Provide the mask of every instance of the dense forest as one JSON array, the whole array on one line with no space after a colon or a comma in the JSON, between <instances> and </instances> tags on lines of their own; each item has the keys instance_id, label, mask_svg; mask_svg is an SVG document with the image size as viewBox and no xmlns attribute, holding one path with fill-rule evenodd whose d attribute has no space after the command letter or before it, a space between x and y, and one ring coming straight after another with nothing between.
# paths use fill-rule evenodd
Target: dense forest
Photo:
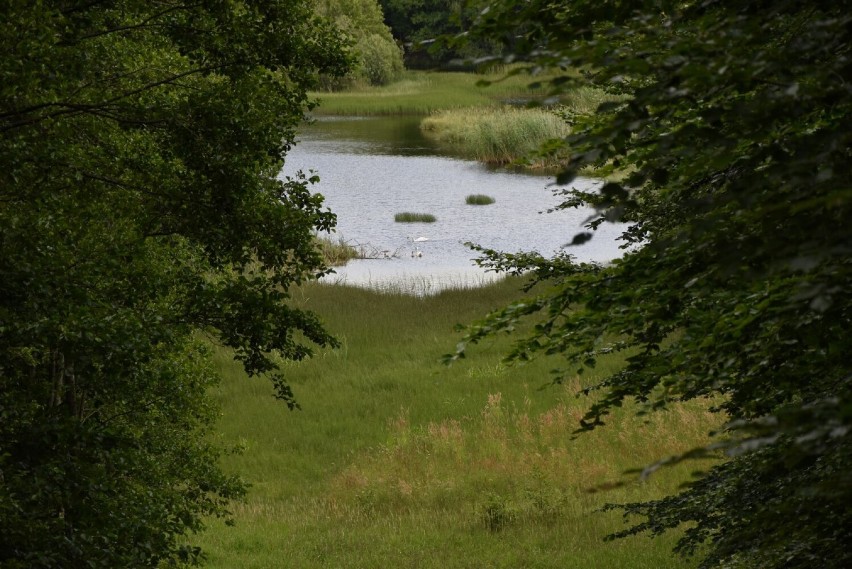
<instances>
[{"instance_id":1,"label":"dense forest","mask_svg":"<svg viewBox=\"0 0 852 569\"><path fill-rule=\"evenodd\" d=\"M301 359L311 353L308 344L334 344L313 315L287 306L288 288L325 270L311 235L334 224L334 217L309 190L309 179L277 179L296 127L309 105L306 91L323 75L343 75L352 63L337 30L302 0L185 3L131 0L114 2L5 2L0 10L0 38L4 55L0 68L0 194L0 517L0 564L4 567L144 567L196 559L199 553L180 537L201 527L204 516L226 515L228 501L244 492L243 483L217 468L218 448L207 435L216 415L205 393L216 380L203 337L211 334L234 349L250 374L271 373L286 400L290 391L274 373L277 357Z\"/></svg>"}]
</instances>

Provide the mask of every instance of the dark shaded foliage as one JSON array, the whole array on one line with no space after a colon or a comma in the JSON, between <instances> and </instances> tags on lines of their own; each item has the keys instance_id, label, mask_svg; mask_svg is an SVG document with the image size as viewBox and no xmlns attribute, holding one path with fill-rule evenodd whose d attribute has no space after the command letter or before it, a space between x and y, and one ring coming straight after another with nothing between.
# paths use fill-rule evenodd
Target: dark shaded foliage
<instances>
[{"instance_id":1,"label":"dark shaded foliage","mask_svg":"<svg viewBox=\"0 0 852 569\"><path fill-rule=\"evenodd\" d=\"M208 331L233 348L251 374L270 373L282 397L292 402L286 382L276 374L271 352L296 359L310 354L310 343L334 343L313 315L286 306L288 286L325 271L313 243L314 232L335 223L303 179L276 179L308 101L305 92L319 73L343 73L347 64L335 32L313 18L310 7L299 0L269 1L13 1L0 7L0 313L0 567L147 567L198 560L199 553L184 536L201 528L204 515L227 515L227 503L244 491L242 482L217 470L218 451L206 435L216 415L205 395L215 378L198 334Z\"/></svg>"},{"instance_id":2,"label":"dark shaded foliage","mask_svg":"<svg viewBox=\"0 0 852 569\"><path fill-rule=\"evenodd\" d=\"M566 255L551 259L532 254L506 255L488 250L482 263L499 270L527 271L556 286L549 292L496 312L470 329L467 341L472 343L535 315L534 332L519 340L509 358L521 360L543 353L564 359L554 381L594 366L599 355L630 349L626 367L593 387L600 395L583 420L581 430L603 426L611 409L626 400L639 401L646 413L666 407L669 402L708 397L717 403L722 427L718 443L666 462L726 454L726 459L681 493L659 501L617 506L642 521L619 535L648 531L654 534L688 524L677 550L687 554L701 552L703 567L844 567L852 565L850 504L852 481L849 449L852 270L850 111L852 107L852 5L848 2L618 2L508 2L496 3L481 19L478 33L506 39L531 71L542 68L580 69L551 84L554 94L578 84L591 84L628 97L623 102L602 104L594 116L572 117L574 130L565 142L573 157L558 182L568 186L583 166L623 170L630 175L593 193L564 189L562 208L591 203L598 211L572 244L586 242L602 222L626 221L624 258L610 266L579 265Z\"/></svg>"}]
</instances>

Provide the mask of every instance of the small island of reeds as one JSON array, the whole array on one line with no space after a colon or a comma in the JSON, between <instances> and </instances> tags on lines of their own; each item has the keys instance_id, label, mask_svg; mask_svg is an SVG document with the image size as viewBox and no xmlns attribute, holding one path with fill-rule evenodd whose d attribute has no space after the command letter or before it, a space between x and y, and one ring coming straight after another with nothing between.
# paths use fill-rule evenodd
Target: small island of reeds
<instances>
[{"instance_id":1,"label":"small island of reeds","mask_svg":"<svg viewBox=\"0 0 852 569\"><path fill-rule=\"evenodd\" d=\"M495 203L495 199L490 196L482 194L473 194L466 196L465 201L466 205L489 205Z\"/></svg>"},{"instance_id":2,"label":"small island of reeds","mask_svg":"<svg viewBox=\"0 0 852 569\"><path fill-rule=\"evenodd\" d=\"M432 223L436 221L436 217L431 214L423 213L404 212L400 213L396 213L394 218L395 222L408 223L418 222L425 223Z\"/></svg>"}]
</instances>

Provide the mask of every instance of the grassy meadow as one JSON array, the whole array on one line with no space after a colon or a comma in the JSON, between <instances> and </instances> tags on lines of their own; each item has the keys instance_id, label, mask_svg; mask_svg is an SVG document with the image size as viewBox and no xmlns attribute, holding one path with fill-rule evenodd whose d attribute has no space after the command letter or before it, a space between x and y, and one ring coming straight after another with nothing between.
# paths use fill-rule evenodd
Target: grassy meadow
<instances>
[{"instance_id":1,"label":"grassy meadow","mask_svg":"<svg viewBox=\"0 0 852 569\"><path fill-rule=\"evenodd\" d=\"M317 312L341 341L342 348L322 352L310 361L285 365L302 410L292 412L273 398L271 387L262 378L247 379L225 351L215 352L224 380L215 395L223 409L219 430L223 444L242 451L225 457L226 470L239 474L253 484L246 502L235 505L235 527L216 521L196 540L209 554L209 568L415 567L448 569L498 567L667 568L691 566L670 552L675 536L603 542L604 535L624 526L617 513L595 513L604 503L645 499L673 491L687 476L684 468L665 469L644 482L632 481L619 489L590 493L589 488L619 479L622 471L700 444L717 419L698 406L679 407L649 419L637 418L628 405L604 429L573 438L572 433L589 399L575 393L623 363L616 357L601 363L595 374L546 388L551 361L508 367L500 361L509 339L499 338L472 349L466 359L449 367L440 363L441 355L452 351L460 336L453 326L471 321L518 296L519 281L511 279L473 290L454 290L419 298L392 291L379 292L343 286L312 284L297 291L296 302Z\"/></svg>"},{"instance_id":2,"label":"grassy meadow","mask_svg":"<svg viewBox=\"0 0 852 569\"><path fill-rule=\"evenodd\" d=\"M425 115L445 109L500 106L507 100L524 100L545 97L545 88L530 88L533 78L520 74L501 80L506 73L479 74L462 72L406 71L402 79L387 86L364 86L337 92L316 92L311 95L319 101L319 106L312 112L317 115L365 116L388 115ZM488 87L478 87L480 81L493 81Z\"/></svg>"}]
</instances>

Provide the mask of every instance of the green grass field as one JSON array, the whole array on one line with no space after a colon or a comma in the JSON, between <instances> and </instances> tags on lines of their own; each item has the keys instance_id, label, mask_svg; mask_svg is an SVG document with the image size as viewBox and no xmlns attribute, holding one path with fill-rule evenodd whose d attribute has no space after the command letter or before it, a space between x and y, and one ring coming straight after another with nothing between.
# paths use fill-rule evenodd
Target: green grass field
<instances>
[{"instance_id":1,"label":"green grass field","mask_svg":"<svg viewBox=\"0 0 852 569\"><path fill-rule=\"evenodd\" d=\"M626 406L607 428L574 438L572 433L589 399L575 396L577 390L622 364L617 357L601 363L595 374L562 386L546 386L552 361L509 367L500 362L508 341L500 337L470 351L468 358L448 368L440 363L441 355L452 351L460 336L453 326L471 321L518 296L519 282L512 280L477 289L450 291L424 298L331 285L311 285L298 290L295 301L316 311L343 343L341 348L322 352L310 361L285 365L302 410L291 412L272 396L271 387L261 378L246 379L224 350L215 353L225 380L215 394L223 409L220 430L223 444L243 450L224 458L226 470L240 474L253 484L246 502L235 506L235 527L216 521L196 540L209 554L209 568L413 567L449 569L495 567L670 568L691 566L670 553L675 536L652 540L643 537L604 543L605 534L622 527L619 515L595 513L604 503L651 498L673 490L686 476L685 469L665 469L645 482L633 481L616 490L589 494L588 488L618 479L622 471L700 444L718 418L695 406L677 408L643 422Z\"/></svg>"},{"instance_id":2,"label":"green grass field","mask_svg":"<svg viewBox=\"0 0 852 569\"><path fill-rule=\"evenodd\" d=\"M543 87L530 88L530 84L547 78L518 74L504 79L505 73L480 74L457 72L407 71L401 80L387 86L375 87L366 86L339 92L316 92L312 94L321 104L312 112L319 115L356 115L360 116L409 114L424 115L440 110L477 107L501 106L504 101L536 99L542 98L547 94ZM491 85L484 87L476 85L481 81L493 81Z\"/></svg>"}]
</instances>

